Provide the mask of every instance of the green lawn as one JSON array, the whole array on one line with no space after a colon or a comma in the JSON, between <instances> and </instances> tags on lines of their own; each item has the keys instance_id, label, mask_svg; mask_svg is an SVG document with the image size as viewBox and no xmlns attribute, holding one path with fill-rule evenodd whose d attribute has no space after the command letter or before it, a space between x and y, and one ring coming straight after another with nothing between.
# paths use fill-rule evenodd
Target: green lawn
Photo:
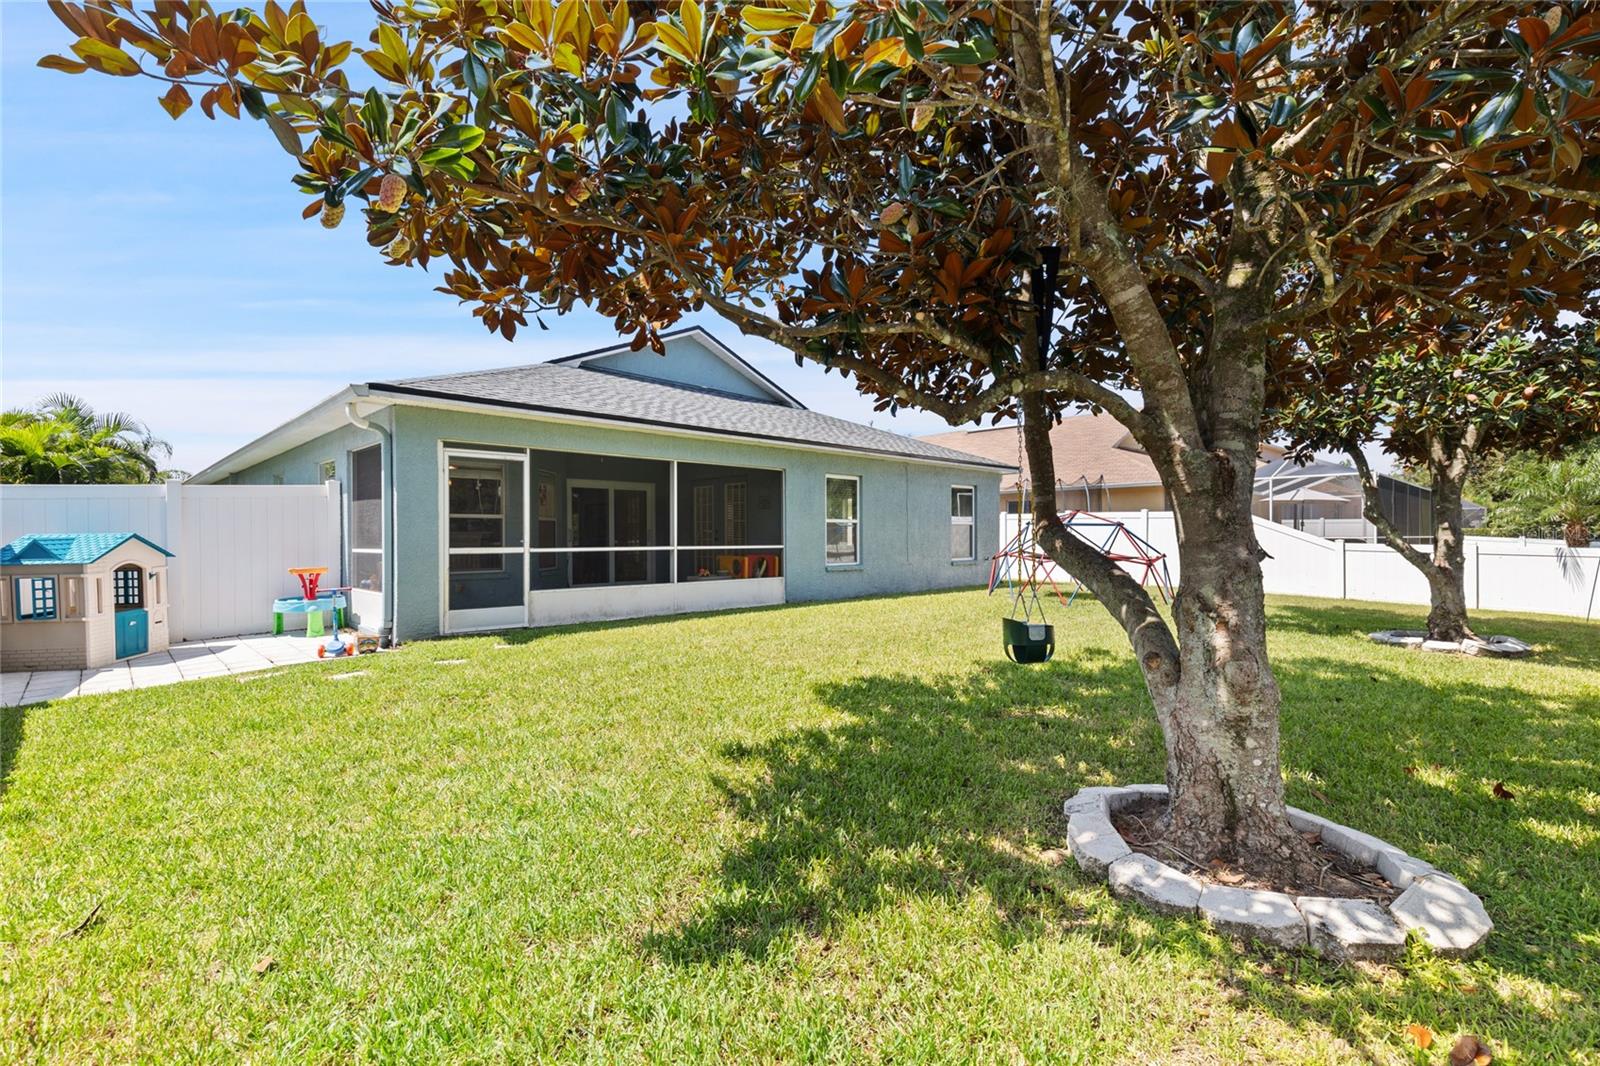
<instances>
[{"instance_id":1,"label":"green lawn","mask_svg":"<svg viewBox=\"0 0 1600 1066\"><path fill-rule=\"evenodd\" d=\"M1600 1060L1600 626L1533 617L1480 619L1542 645L1532 665L1426 655L1365 644L1365 630L1416 623L1422 612L1287 599L1273 603L1274 659L1285 695L1284 749L1291 801L1375 833L1458 874L1482 896L1499 928L1472 962L1432 960L1419 947L1397 968L1342 971L1313 958L1236 949L1191 920L1161 919L1122 904L1046 852L1063 846L1060 801L1083 784L1160 780L1160 740L1123 638L1095 603L1053 613L1066 646L1048 667L1012 667L997 647L999 602L965 592L414 644L386 656L5 710L0 828L0 1061L170 1061L997 1062L1411 1062L1405 1025L1424 1022L1442 1035L1428 1061L1441 1063L1455 1034L1475 1031L1495 1046L1497 1064Z\"/></svg>"}]
</instances>

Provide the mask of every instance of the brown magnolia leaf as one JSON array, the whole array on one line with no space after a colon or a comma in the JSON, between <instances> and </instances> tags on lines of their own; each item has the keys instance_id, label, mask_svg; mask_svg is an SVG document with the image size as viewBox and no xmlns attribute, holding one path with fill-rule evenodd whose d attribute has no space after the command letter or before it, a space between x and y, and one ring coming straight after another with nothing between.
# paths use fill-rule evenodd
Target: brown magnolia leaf
<instances>
[{"instance_id":1,"label":"brown magnolia leaf","mask_svg":"<svg viewBox=\"0 0 1600 1066\"><path fill-rule=\"evenodd\" d=\"M1494 785L1492 791L1495 798L1505 800L1513 800L1516 794L1508 788L1503 782L1497 781Z\"/></svg>"},{"instance_id":2,"label":"brown magnolia leaf","mask_svg":"<svg viewBox=\"0 0 1600 1066\"><path fill-rule=\"evenodd\" d=\"M931 104L918 104L912 108L911 123L913 131L920 132L930 123L934 115L935 109Z\"/></svg>"},{"instance_id":3,"label":"brown magnolia leaf","mask_svg":"<svg viewBox=\"0 0 1600 1066\"><path fill-rule=\"evenodd\" d=\"M1435 1035L1431 1028L1420 1024L1414 1023L1407 1026L1407 1031L1417 1048L1425 1050L1433 1044Z\"/></svg>"},{"instance_id":4,"label":"brown magnolia leaf","mask_svg":"<svg viewBox=\"0 0 1600 1066\"><path fill-rule=\"evenodd\" d=\"M186 89L180 84L173 83L165 95L159 98L159 102L165 111L176 121L192 104L192 98Z\"/></svg>"},{"instance_id":5,"label":"brown magnolia leaf","mask_svg":"<svg viewBox=\"0 0 1600 1066\"><path fill-rule=\"evenodd\" d=\"M1491 1050L1477 1036L1468 1034L1462 1036L1456 1041L1449 1054L1450 1066L1489 1066L1493 1058Z\"/></svg>"},{"instance_id":6,"label":"brown magnolia leaf","mask_svg":"<svg viewBox=\"0 0 1600 1066\"><path fill-rule=\"evenodd\" d=\"M255 975L260 976L275 968L277 964L277 960L270 955L264 955L252 966L252 971Z\"/></svg>"}]
</instances>

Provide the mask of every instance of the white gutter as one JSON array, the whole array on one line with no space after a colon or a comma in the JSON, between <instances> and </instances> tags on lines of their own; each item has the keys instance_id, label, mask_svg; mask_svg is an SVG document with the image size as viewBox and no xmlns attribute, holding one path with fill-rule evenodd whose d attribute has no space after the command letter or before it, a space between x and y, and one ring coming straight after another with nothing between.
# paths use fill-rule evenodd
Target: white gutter
<instances>
[{"instance_id":1,"label":"white gutter","mask_svg":"<svg viewBox=\"0 0 1600 1066\"><path fill-rule=\"evenodd\" d=\"M386 526L386 543L383 558L384 603L382 629L387 632L392 644L398 643L395 631L398 589L396 561L398 538L398 512L394 484L394 438L390 430L359 415L357 402L352 400L344 405L344 415L349 423L359 429L375 432L380 436L382 491L389 505Z\"/></svg>"}]
</instances>

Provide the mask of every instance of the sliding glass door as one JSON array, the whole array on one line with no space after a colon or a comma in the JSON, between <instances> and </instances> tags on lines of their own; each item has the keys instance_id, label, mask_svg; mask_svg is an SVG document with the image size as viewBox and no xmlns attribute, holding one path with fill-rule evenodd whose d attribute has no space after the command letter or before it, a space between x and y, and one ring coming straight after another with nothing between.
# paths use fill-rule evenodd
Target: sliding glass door
<instances>
[{"instance_id":1,"label":"sliding glass door","mask_svg":"<svg viewBox=\"0 0 1600 1066\"><path fill-rule=\"evenodd\" d=\"M571 553L571 581L572 587L645 583L654 580L653 553L645 550L624 551L615 549L645 549L654 543L654 486L647 484L569 480L569 545L577 550Z\"/></svg>"}]
</instances>

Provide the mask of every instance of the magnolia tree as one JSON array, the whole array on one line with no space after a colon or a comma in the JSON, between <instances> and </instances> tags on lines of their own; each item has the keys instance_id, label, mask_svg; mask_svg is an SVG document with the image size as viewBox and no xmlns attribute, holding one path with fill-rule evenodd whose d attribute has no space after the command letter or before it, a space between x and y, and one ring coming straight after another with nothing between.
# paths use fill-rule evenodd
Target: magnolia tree
<instances>
[{"instance_id":1,"label":"magnolia tree","mask_svg":"<svg viewBox=\"0 0 1600 1066\"><path fill-rule=\"evenodd\" d=\"M1591 321L1580 320L1533 334L1499 334L1503 313L1491 319L1464 303L1458 329L1469 330L1477 319L1474 340L1457 350L1397 329L1384 329L1375 354L1358 344L1353 358L1344 358L1349 334L1318 337L1275 384L1283 405L1271 411L1302 457L1321 449L1347 453L1361 476L1364 513L1386 542L1424 575L1430 586L1429 639L1458 642L1471 636L1465 592L1464 507L1466 481L1489 454L1514 450L1551 458L1600 434L1600 350ZM1378 481L1362 448L1375 444L1431 487L1432 550L1410 544L1383 510Z\"/></svg>"},{"instance_id":2,"label":"magnolia tree","mask_svg":"<svg viewBox=\"0 0 1600 1066\"><path fill-rule=\"evenodd\" d=\"M1557 226L1570 205L1600 206L1599 15L1572 3L1036 3L1031 0L762 0L748 4L376 1L372 34L359 48L326 40L302 7L215 12L205 3L54 5L77 42L46 65L161 82L163 108L262 119L295 159L307 214L335 226L354 203L370 243L397 264L449 263L441 286L508 339L533 316L588 304L644 346L684 313L706 308L822 367L846 374L886 409L915 404L954 423L1022 414L1037 500L1053 500L1049 422L1074 403L1113 413L1152 457L1177 511L1183 584L1169 625L1137 582L1064 529L1046 502L1035 516L1041 548L1086 583L1127 632L1164 732L1171 799L1164 842L1195 860L1229 856L1262 871L1291 871L1309 856L1286 819L1279 759L1279 691L1267 658L1262 582L1250 508L1267 379L1310 331L1333 329L1356 308L1396 305L1423 322L1447 320L1449 300L1534 285L1551 295L1529 312L1549 318L1586 284L1578 264L1540 258L1507 275L1509 251Z\"/></svg>"}]
</instances>

